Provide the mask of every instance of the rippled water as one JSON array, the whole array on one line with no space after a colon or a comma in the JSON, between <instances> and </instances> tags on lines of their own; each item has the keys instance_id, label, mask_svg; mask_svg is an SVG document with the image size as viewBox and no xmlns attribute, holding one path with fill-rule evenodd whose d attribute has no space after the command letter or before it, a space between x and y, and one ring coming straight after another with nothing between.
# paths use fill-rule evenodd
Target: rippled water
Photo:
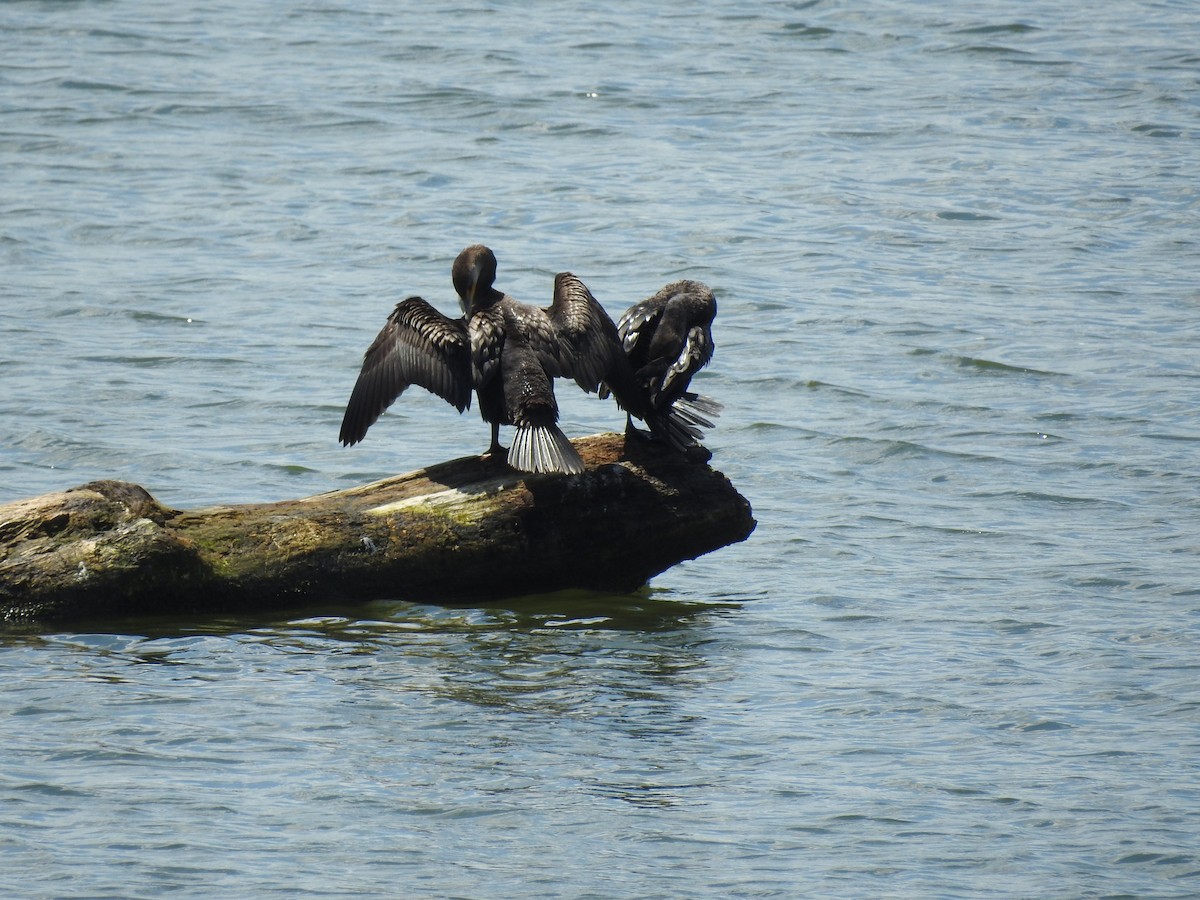
<instances>
[{"instance_id":1,"label":"rippled water","mask_svg":"<svg viewBox=\"0 0 1200 900\"><path fill-rule=\"evenodd\" d=\"M498 251L501 285L522 299L547 301L554 271L575 270L614 314L674 277L702 278L718 292L717 355L700 388L728 405L711 441L715 462L752 501L760 526L750 541L676 568L633 597L567 594L459 610L391 602L250 620L142 620L10 633L0 643L0 849L7 895L23 897L528 896L1193 897L1200 889L1200 561L1198 317L1200 25L1190 4L707 3L674 10L642 1L607 10L572 4L397 5L316 1L308 5L30 2L0 4L0 501L112 476L138 482L173 507L303 496L484 449L487 426L426 395L407 394L358 448L338 448L335 432L363 350L396 300L415 292L452 311L449 264L462 245L482 240ZM615 408L561 387L569 434L620 428Z\"/></svg>"}]
</instances>

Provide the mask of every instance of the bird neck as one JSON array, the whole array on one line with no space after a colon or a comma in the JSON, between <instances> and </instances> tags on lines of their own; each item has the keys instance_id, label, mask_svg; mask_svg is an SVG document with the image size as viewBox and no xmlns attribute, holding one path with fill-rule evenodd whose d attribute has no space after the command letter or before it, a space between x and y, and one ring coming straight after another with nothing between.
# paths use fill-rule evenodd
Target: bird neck
<instances>
[{"instance_id":1,"label":"bird neck","mask_svg":"<svg viewBox=\"0 0 1200 900\"><path fill-rule=\"evenodd\" d=\"M473 313L493 307L502 299L504 295L493 287L487 288L480 288L476 291L473 302L469 305L466 300L460 297L460 301L464 308L464 312L469 315Z\"/></svg>"}]
</instances>

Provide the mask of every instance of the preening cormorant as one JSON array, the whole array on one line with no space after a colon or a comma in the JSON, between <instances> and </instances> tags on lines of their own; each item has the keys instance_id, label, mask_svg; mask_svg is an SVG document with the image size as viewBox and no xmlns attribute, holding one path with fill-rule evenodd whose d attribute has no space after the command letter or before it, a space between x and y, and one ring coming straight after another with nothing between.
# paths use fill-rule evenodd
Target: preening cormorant
<instances>
[{"instance_id":1,"label":"preening cormorant","mask_svg":"<svg viewBox=\"0 0 1200 900\"><path fill-rule=\"evenodd\" d=\"M463 249L453 264L452 278L464 315L456 320L443 315L418 296L401 301L367 351L341 425L340 440L345 446L359 442L379 416L412 383L428 389L462 411L469 407L471 390L475 389L482 418L491 424L490 453L504 454L499 442L499 425L514 425L517 429L507 456L509 465L520 471L582 473L584 463L557 424L558 409L553 390L553 377L572 377L587 390L595 390L615 366L627 366L614 323L579 281L565 272L556 278L553 303L545 309L521 303L494 288L497 261L491 250L480 244Z\"/></svg>"},{"instance_id":2,"label":"preening cormorant","mask_svg":"<svg viewBox=\"0 0 1200 900\"><path fill-rule=\"evenodd\" d=\"M709 362L714 352L711 326L716 314L716 301L711 289L698 281L683 280L669 283L652 296L631 306L621 317L618 324L619 336L634 377L645 399L646 411L644 418L654 435L665 439L675 447L686 452L698 447L702 428L712 427L711 417L718 415L722 407L718 402L688 390L692 376Z\"/></svg>"}]
</instances>

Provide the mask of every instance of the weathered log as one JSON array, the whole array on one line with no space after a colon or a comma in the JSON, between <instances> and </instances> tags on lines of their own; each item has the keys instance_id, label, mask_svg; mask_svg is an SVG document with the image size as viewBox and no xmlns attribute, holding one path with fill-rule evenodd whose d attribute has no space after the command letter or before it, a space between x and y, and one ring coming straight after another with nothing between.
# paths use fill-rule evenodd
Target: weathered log
<instances>
[{"instance_id":1,"label":"weathered log","mask_svg":"<svg viewBox=\"0 0 1200 900\"><path fill-rule=\"evenodd\" d=\"M103 481L0 506L0 614L7 622L64 620L136 613L182 613L276 609L324 600L400 599L456 603L572 588L629 591L677 563L747 538L755 526L748 503L719 472L643 442L605 433L574 442L588 466L582 475L526 475L485 457L467 457L366 485L290 501L184 510L165 508L137 484Z\"/></svg>"}]
</instances>

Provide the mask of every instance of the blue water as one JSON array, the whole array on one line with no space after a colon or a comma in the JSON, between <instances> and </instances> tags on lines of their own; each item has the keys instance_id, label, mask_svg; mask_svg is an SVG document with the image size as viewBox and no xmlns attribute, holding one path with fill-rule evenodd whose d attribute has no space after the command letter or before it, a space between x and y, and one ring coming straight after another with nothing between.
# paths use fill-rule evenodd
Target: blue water
<instances>
[{"instance_id":1,"label":"blue water","mask_svg":"<svg viewBox=\"0 0 1200 900\"><path fill-rule=\"evenodd\" d=\"M727 404L709 443L717 466L751 500L760 526L749 541L675 568L632 597L572 593L459 610L391 601L239 619L151 619L9 632L0 642L0 888L17 898L304 897L1190 897L1200 893L1200 425L1200 197L1200 22L1191 3L751 3L455 4L51 2L0 4L0 503L109 476L137 482L175 507L307 496L485 449L487 426L413 390L352 450L336 445L337 427L363 352L395 301L416 292L452 312L451 259L476 240L496 249L501 286L523 300L547 303L554 272L574 270L614 314L678 276L707 281L719 297L716 358L696 386ZM617 410L562 383L558 394L570 435L621 428Z\"/></svg>"}]
</instances>

